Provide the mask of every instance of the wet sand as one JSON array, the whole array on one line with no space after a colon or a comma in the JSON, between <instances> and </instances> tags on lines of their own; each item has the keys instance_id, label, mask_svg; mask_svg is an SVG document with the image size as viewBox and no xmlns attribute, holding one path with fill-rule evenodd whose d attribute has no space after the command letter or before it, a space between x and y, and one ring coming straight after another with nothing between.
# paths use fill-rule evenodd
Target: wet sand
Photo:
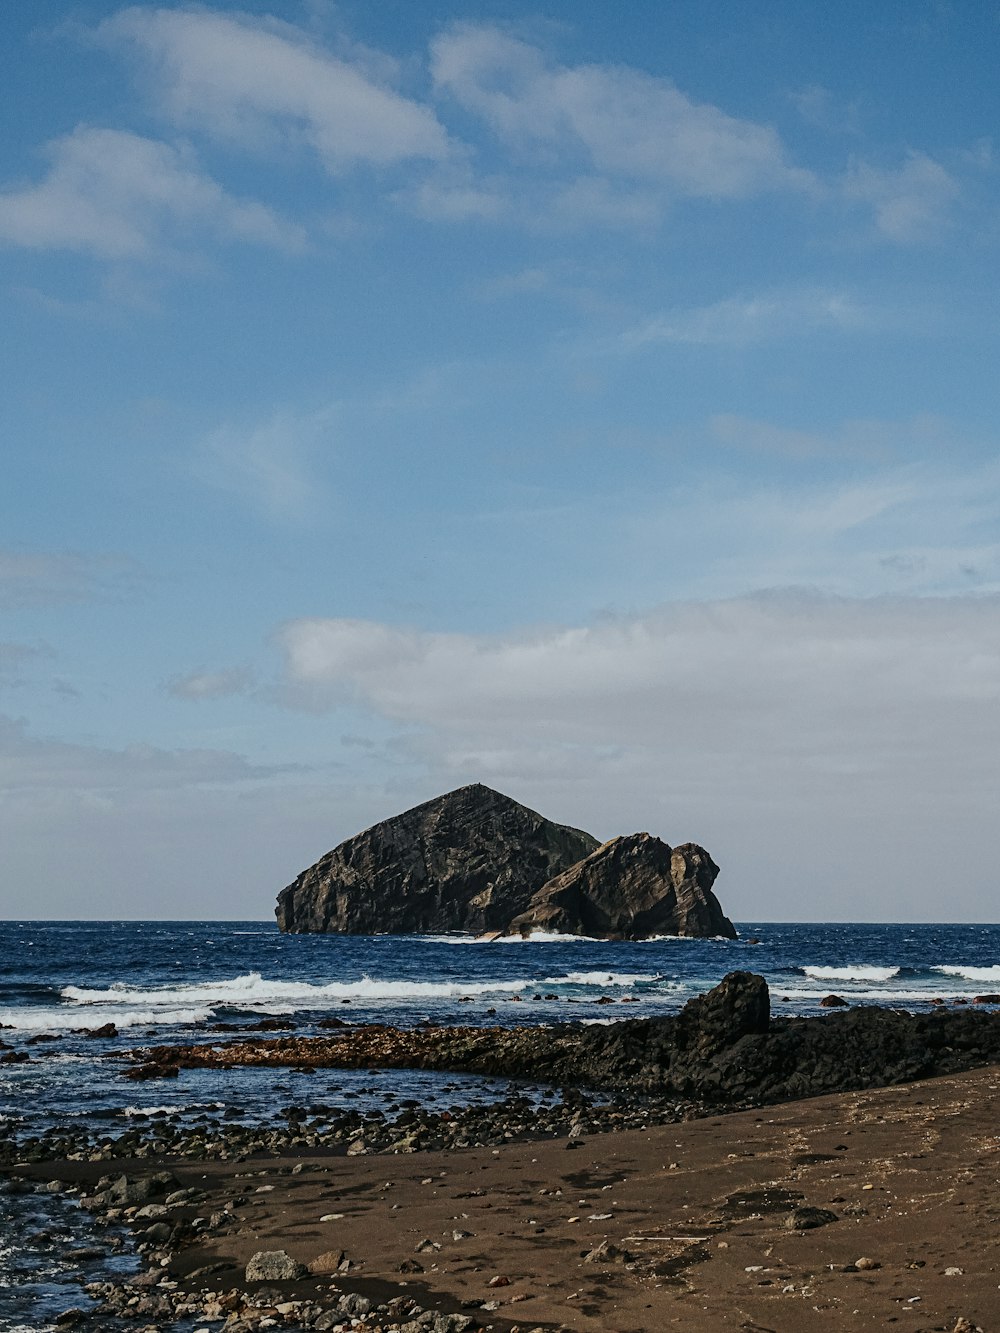
<instances>
[{"instance_id":1,"label":"wet sand","mask_svg":"<svg viewBox=\"0 0 1000 1333\"><path fill-rule=\"evenodd\" d=\"M257 1250L285 1250L317 1275L281 1286L292 1297L328 1292L331 1284L378 1299L406 1293L426 1307L474 1315L484 1326L642 1333L663 1329L789 1333L889 1327L902 1333L1000 1328L1000 1069L996 1066L898 1087L835 1095L642 1130L486 1148L348 1157L327 1154L227 1162L166 1162L181 1184L208 1191L198 1213L231 1210L232 1217L195 1244L174 1253L166 1276L186 1287L186 1275L215 1263L225 1266L190 1285L224 1291L243 1284L243 1266ZM21 1169L36 1179L89 1179L121 1168L141 1176L165 1165L148 1159L138 1163L47 1163ZM789 1229L796 1207L826 1208L837 1219L810 1230ZM335 1272L342 1254L352 1262L349 1271ZM614 1249L585 1259L605 1241Z\"/></svg>"}]
</instances>

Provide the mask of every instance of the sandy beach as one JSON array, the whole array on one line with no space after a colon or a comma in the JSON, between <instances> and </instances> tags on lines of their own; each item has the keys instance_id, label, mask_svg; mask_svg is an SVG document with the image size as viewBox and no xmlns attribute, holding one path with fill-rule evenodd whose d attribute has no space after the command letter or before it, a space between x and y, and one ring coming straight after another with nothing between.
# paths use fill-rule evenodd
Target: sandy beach
<instances>
[{"instance_id":1,"label":"sandy beach","mask_svg":"<svg viewBox=\"0 0 1000 1333\"><path fill-rule=\"evenodd\" d=\"M256 1252L282 1250L311 1270L297 1281L267 1284L264 1303L276 1324L251 1311L229 1315L229 1329L286 1325L294 1310L273 1313L282 1302L311 1301L326 1308L339 1293L361 1293L379 1306L394 1297L411 1296L423 1309L459 1313L497 1330L562 1329L641 1333L664 1328L789 1333L892 1326L904 1333L997 1328L1000 1315L1000 1274L994 1237L1000 1210L1000 1068L990 1067L899 1087L853 1092L634 1131L441 1152L347 1157L327 1153L221 1162L156 1161L100 1163L45 1162L14 1170L35 1180L76 1182L91 1190L98 1176L126 1174L131 1180L167 1169L180 1187L199 1191L196 1203L167 1210L171 1220L216 1215L216 1224L171 1255L154 1279L179 1284L168 1292L223 1293L244 1288L244 1266ZM394 1327L406 1322L370 1314L358 1327Z\"/></svg>"}]
</instances>

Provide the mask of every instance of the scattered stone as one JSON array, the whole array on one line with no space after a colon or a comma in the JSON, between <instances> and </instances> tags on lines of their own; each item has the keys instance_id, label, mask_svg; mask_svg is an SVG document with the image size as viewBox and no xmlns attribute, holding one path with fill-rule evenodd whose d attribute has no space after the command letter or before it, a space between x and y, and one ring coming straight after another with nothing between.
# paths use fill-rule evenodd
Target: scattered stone
<instances>
[{"instance_id":1,"label":"scattered stone","mask_svg":"<svg viewBox=\"0 0 1000 1333\"><path fill-rule=\"evenodd\" d=\"M306 1266L293 1259L283 1250L256 1252L246 1264L245 1277L247 1282L287 1281L294 1280L306 1274Z\"/></svg>"},{"instance_id":2,"label":"scattered stone","mask_svg":"<svg viewBox=\"0 0 1000 1333\"><path fill-rule=\"evenodd\" d=\"M625 1263L634 1262L634 1256L629 1252L620 1248L606 1239L583 1256L583 1263Z\"/></svg>"},{"instance_id":3,"label":"scattered stone","mask_svg":"<svg viewBox=\"0 0 1000 1333\"><path fill-rule=\"evenodd\" d=\"M834 994L830 994L819 1000L819 1007L826 1008L847 1007L849 1002L839 995Z\"/></svg>"},{"instance_id":4,"label":"scattered stone","mask_svg":"<svg viewBox=\"0 0 1000 1333\"><path fill-rule=\"evenodd\" d=\"M837 1214L828 1209L810 1206L801 1206L794 1209L787 1217L784 1224L787 1230L806 1230L818 1228L839 1220Z\"/></svg>"}]
</instances>

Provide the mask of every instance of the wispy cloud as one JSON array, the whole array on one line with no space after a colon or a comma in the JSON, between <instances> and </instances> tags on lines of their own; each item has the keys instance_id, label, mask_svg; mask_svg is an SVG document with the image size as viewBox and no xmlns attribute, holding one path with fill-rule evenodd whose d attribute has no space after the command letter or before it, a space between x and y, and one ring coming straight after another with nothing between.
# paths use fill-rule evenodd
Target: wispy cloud
<instances>
[{"instance_id":1,"label":"wispy cloud","mask_svg":"<svg viewBox=\"0 0 1000 1333\"><path fill-rule=\"evenodd\" d=\"M176 124L259 150L300 146L315 150L328 170L338 172L360 163L384 165L410 159L442 159L450 152L447 137L432 110L385 84L388 62L355 51L353 59L339 58L313 44L302 30L276 20L198 10L133 7L111 17L98 27L99 39L142 60L144 86L154 91L163 110Z\"/></svg>"},{"instance_id":2,"label":"wispy cloud","mask_svg":"<svg viewBox=\"0 0 1000 1333\"><path fill-rule=\"evenodd\" d=\"M0 550L0 607L14 608L37 605L51 605L134 595L141 582L141 571L133 561L117 555L92 553L20 551L22 550Z\"/></svg>"},{"instance_id":3,"label":"wispy cloud","mask_svg":"<svg viewBox=\"0 0 1000 1333\"><path fill-rule=\"evenodd\" d=\"M201 169L191 151L120 130L80 126L71 134L48 144L49 172L40 183L10 188L0 194L0 241L32 249L76 251L107 260L144 260L164 248L200 235L283 248L298 248L304 234L261 204L233 197Z\"/></svg>"},{"instance_id":4,"label":"wispy cloud","mask_svg":"<svg viewBox=\"0 0 1000 1333\"><path fill-rule=\"evenodd\" d=\"M66 788L97 793L131 792L139 788L150 790L221 785L249 782L291 770L292 766L272 767L256 765L230 751L202 749L167 749L141 743L119 748L93 746L33 735L24 722L0 715L0 793L9 799L21 799L40 789Z\"/></svg>"},{"instance_id":5,"label":"wispy cloud","mask_svg":"<svg viewBox=\"0 0 1000 1333\"><path fill-rule=\"evenodd\" d=\"M185 675L173 677L167 684L167 692L177 698L196 701L212 700L244 694L253 686L253 673L246 668L238 667L215 671L196 671Z\"/></svg>"},{"instance_id":6,"label":"wispy cloud","mask_svg":"<svg viewBox=\"0 0 1000 1333\"><path fill-rule=\"evenodd\" d=\"M463 23L446 30L432 45L432 72L437 88L483 119L505 144L521 152L544 156L550 164L569 154L582 172L615 181L630 180L652 183L673 195L712 198L738 198L773 189L809 190L811 175L791 164L775 129L728 115L718 107L693 100L673 84L628 67L592 64L569 66L550 61L541 49L487 24Z\"/></svg>"},{"instance_id":7,"label":"wispy cloud","mask_svg":"<svg viewBox=\"0 0 1000 1333\"><path fill-rule=\"evenodd\" d=\"M23 684L25 679L25 669L40 658L53 656L52 650L45 646L0 641L0 687L11 687Z\"/></svg>"},{"instance_id":8,"label":"wispy cloud","mask_svg":"<svg viewBox=\"0 0 1000 1333\"><path fill-rule=\"evenodd\" d=\"M932 436L921 461L860 468L855 458L837 480L820 480L806 471L797 481L787 475L770 482L735 478L727 467L632 505L628 520L613 534L619 556L639 569L669 570L670 584L681 596L716 599L774 587L803 586L845 596L869 596L888 593L927 596L1000 591L1000 473L995 464L951 468L939 461L943 434ZM905 440L905 428L885 423L884 438Z\"/></svg>"},{"instance_id":9,"label":"wispy cloud","mask_svg":"<svg viewBox=\"0 0 1000 1333\"><path fill-rule=\"evenodd\" d=\"M727 446L749 452L803 462L820 459L856 459L877 463L886 463L894 458L912 456L915 445L922 451L949 448L955 441L954 425L939 416L919 415L905 421L870 419L849 420L828 431L803 429L729 413L718 413L709 418L708 431L711 438Z\"/></svg>"},{"instance_id":10,"label":"wispy cloud","mask_svg":"<svg viewBox=\"0 0 1000 1333\"><path fill-rule=\"evenodd\" d=\"M336 418L335 408L307 414L279 410L263 421L246 425L227 423L219 426L203 440L192 466L198 479L237 496L273 518L284 521L303 521L314 517L327 495L318 460L321 447L329 442Z\"/></svg>"},{"instance_id":11,"label":"wispy cloud","mask_svg":"<svg viewBox=\"0 0 1000 1333\"><path fill-rule=\"evenodd\" d=\"M817 84L811 84L789 92L789 99L806 123L829 133L857 135L861 132L861 105L859 100L844 101L835 96L828 88Z\"/></svg>"},{"instance_id":12,"label":"wispy cloud","mask_svg":"<svg viewBox=\"0 0 1000 1333\"><path fill-rule=\"evenodd\" d=\"M884 323L884 317L848 292L821 288L802 288L726 298L708 305L667 310L622 333L619 346L622 350L633 351L658 343L705 345L745 345L812 332L832 331L853 332L876 328Z\"/></svg>"},{"instance_id":13,"label":"wispy cloud","mask_svg":"<svg viewBox=\"0 0 1000 1333\"><path fill-rule=\"evenodd\" d=\"M938 238L951 220L953 206L959 198L961 190L958 180L938 162L923 152L911 152L900 167L882 168L859 160L852 166L843 183L846 198L863 202L872 208L876 227L882 238L899 243L913 244Z\"/></svg>"}]
</instances>

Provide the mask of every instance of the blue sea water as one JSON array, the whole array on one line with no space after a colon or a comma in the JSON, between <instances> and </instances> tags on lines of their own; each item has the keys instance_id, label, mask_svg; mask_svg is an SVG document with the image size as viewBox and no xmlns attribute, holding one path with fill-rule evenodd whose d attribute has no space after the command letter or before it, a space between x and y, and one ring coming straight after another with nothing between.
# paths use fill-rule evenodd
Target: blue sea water
<instances>
[{"instance_id":1,"label":"blue sea water","mask_svg":"<svg viewBox=\"0 0 1000 1333\"><path fill-rule=\"evenodd\" d=\"M16 1139L59 1124L114 1136L138 1113L164 1112L191 1121L222 1109L248 1123L264 1122L301 1095L294 1071L184 1070L179 1079L139 1086L124 1081L114 1053L138 1045L214 1039L209 1025L284 1016L304 1035L331 1014L355 1022L508 1024L574 1020L592 1022L672 1012L737 968L765 975L776 1013L819 1013L819 1000L833 990L849 1001L913 1009L1000 990L1000 925L740 924L737 941L664 938L633 944L550 937L492 943L459 936L391 937L283 935L269 922L0 922L0 1042L31 1057L26 1063L0 1064L0 1138ZM502 1097L508 1087L500 1080L410 1072L322 1070L309 1077L309 1097L377 1107L390 1090L438 1107ZM21 1271L41 1263L38 1253L19 1248L13 1201L0 1198L0 1330L46 1328L48 1322L24 1323L24 1302L52 1315L62 1300L60 1265L34 1288ZM118 1037L94 1041L86 1031L114 1022ZM31 1042L41 1034L53 1034L58 1041ZM598 999L632 1002L596 1007Z\"/></svg>"}]
</instances>

